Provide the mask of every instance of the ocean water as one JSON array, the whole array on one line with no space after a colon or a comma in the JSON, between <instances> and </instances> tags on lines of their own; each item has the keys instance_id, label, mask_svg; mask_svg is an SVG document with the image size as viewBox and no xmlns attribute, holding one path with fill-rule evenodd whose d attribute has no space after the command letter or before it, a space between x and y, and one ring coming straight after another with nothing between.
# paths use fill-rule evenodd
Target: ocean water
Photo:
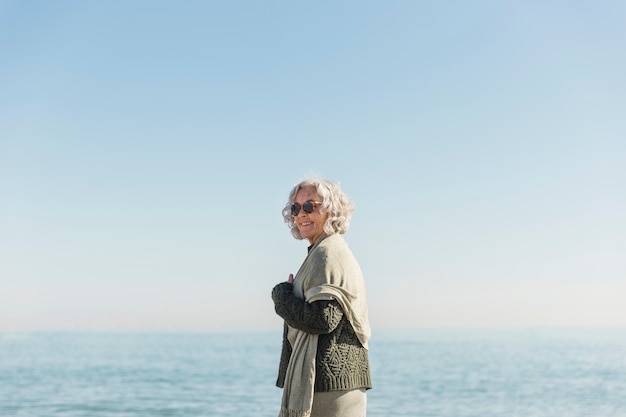
<instances>
[{"instance_id":1,"label":"ocean water","mask_svg":"<svg viewBox=\"0 0 626 417\"><path fill-rule=\"evenodd\" d=\"M281 332L237 333L148 333L86 332L0 334L0 417L82 416L86 417L229 416L276 417L282 391L274 386L279 356ZM431 417L578 417L626 417L626 328L561 329L529 328L525 329L448 329L376 330L370 346L370 356L374 389L368 392L368 417L399 416Z\"/></svg>"}]
</instances>

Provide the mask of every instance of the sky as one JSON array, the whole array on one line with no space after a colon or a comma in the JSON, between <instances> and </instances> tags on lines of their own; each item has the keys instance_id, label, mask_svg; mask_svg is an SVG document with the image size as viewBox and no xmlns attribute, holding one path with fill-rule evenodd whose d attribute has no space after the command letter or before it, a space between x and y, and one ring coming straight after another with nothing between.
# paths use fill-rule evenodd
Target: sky
<instances>
[{"instance_id":1,"label":"sky","mask_svg":"<svg viewBox=\"0 0 626 417\"><path fill-rule=\"evenodd\" d=\"M346 239L364 271L372 328L407 327L626 326L626 53L626 7L622 1L466 1L434 2L394 1L291 2L281 1L6 1L0 6L0 332L75 330L280 330L283 322L273 311L271 288L298 270L309 242L294 240L280 215L290 190L300 180L313 175L337 181L357 206Z\"/></svg>"}]
</instances>

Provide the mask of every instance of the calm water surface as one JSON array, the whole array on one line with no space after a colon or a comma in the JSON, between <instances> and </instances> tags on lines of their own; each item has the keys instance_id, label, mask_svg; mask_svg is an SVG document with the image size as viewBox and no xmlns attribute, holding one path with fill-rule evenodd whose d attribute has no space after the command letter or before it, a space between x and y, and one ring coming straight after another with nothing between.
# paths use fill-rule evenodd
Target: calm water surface
<instances>
[{"instance_id":1,"label":"calm water surface","mask_svg":"<svg viewBox=\"0 0 626 417\"><path fill-rule=\"evenodd\" d=\"M0 334L0 417L83 416L87 417L220 416L276 417L282 391L274 386L280 350L281 332L219 333L60 333ZM568 329L540 329L483 330L455 329L383 330L375 332L370 348L374 389L368 392L368 416L465 417L513 416L526 417L626 417L626 328Z\"/></svg>"}]
</instances>

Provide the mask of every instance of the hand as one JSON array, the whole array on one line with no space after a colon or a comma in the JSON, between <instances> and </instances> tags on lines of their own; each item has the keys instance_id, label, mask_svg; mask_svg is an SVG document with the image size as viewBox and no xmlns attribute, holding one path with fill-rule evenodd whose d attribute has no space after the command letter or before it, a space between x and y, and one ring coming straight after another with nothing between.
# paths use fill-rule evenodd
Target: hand
<instances>
[{"instance_id":1,"label":"hand","mask_svg":"<svg viewBox=\"0 0 626 417\"><path fill-rule=\"evenodd\" d=\"M289 276L287 282L293 284L294 279L294 275L293 274L289 274Z\"/></svg>"}]
</instances>

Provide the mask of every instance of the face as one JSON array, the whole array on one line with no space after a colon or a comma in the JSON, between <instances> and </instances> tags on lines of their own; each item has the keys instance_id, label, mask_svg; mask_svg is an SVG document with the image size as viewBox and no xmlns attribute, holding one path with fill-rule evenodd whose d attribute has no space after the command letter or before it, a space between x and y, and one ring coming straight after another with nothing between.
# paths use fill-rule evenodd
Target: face
<instances>
[{"instance_id":1,"label":"face","mask_svg":"<svg viewBox=\"0 0 626 417\"><path fill-rule=\"evenodd\" d=\"M324 225L328 217L328 213L320 213L321 208L318 204L314 209L312 213L306 213L305 210L301 209L297 216L294 217L295 226L297 227L302 237L308 239L311 245L317 242L325 234L324 229ZM306 201L312 200L318 202L322 201L314 188L309 187L299 190L294 201L302 206Z\"/></svg>"}]
</instances>

